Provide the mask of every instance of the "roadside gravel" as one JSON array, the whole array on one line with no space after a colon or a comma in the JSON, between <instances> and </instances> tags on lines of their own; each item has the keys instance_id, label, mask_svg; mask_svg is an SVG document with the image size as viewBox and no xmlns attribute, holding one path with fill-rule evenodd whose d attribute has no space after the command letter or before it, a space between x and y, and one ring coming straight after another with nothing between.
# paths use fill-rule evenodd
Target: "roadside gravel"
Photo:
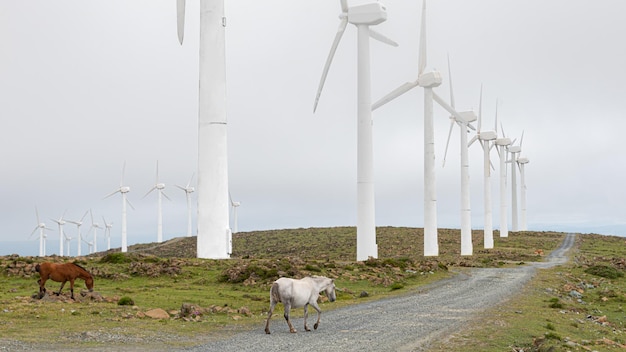
<instances>
[{"instance_id":1,"label":"roadside gravel","mask_svg":"<svg viewBox=\"0 0 626 352\"><path fill-rule=\"evenodd\" d=\"M567 252L574 245L575 234L568 234L560 248L552 252L544 262L530 264L513 268L473 269L433 284L404 296L370 302L323 313L319 329L311 332L303 332L303 318L292 318L295 327L300 331L296 334L290 334L284 319L279 316L271 320L272 335L265 335L262 326L255 330L237 334L227 339L216 341L190 349L190 351L308 351L316 350L365 351L426 351L431 342L455 332L482 310L492 307L507 300L521 290L526 283L533 278L537 268L548 268L566 263L568 259ZM309 320L314 321L315 311L309 316Z\"/></svg>"}]
</instances>

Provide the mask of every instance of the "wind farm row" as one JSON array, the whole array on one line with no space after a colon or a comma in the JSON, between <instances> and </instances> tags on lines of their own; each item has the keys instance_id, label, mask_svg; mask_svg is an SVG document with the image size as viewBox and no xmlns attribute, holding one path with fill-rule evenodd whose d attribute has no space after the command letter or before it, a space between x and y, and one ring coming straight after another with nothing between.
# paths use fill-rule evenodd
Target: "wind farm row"
<instances>
[{"instance_id":1,"label":"wind farm row","mask_svg":"<svg viewBox=\"0 0 626 352\"><path fill-rule=\"evenodd\" d=\"M56 254L60 256L79 256L93 253L99 251L98 243L104 241L107 250L111 249L111 240L114 223L101 216L103 223L98 223L98 216L94 217L93 209L86 210L80 219L66 217L67 210L58 218L49 218L57 225L56 229L48 226L40 216L38 208L35 206L36 225L28 238L32 238L38 231L39 256L46 256L48 251L47 247L48 231L58 231L59 248ZM106 199L120 193L122 200L121 249L122 253L127 251L127 206L134 210L135 208L127 197L131 189L124 181L125 167L125 162L122 168L122 175L119 188L104 197ZM172 200L165 192L166 184L159 181L159 168L157 160L155 184L141 198L145 198L155 191L157 192L157 230L156 243L163 243L163 222L162 201L163 197L170 201ZM186 236L191 237L194 233L192 226L193 209L192 204L192 193L196 192L192 183L195 175L193 174L185 186L174 185L179 189L185 192L187 211L187 225ZM230 205L234 218L233 231L237 233L237 208L242 204L230 198ZM86 220L88 213L90 221L89 226L85 233L81 232L81 226L87 225ZM75 231L68 231L64 226L71 224L77 226ZM87 246L87 253L82 252L83 246ZM103 237L99 237L99 230L103 231Z\"/></svg>"}]
</instances>

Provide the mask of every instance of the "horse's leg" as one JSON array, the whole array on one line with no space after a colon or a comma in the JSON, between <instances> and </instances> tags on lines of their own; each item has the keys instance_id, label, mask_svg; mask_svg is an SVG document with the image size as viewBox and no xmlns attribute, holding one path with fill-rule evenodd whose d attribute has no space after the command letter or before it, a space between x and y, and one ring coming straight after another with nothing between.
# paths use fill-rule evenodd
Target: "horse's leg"
<instances>
[{"instance_id":1,"label":"horse's leg","mask_svg":"<svg viewBox=\"0 0 626 352\"><path fill-rule=\"evenodd\" d=\"M308 309L308 305L309 305L308 303L304 305L304 327L305 331L310 331L310 330L307 325Z\"/></svg>"},{"instance_id":2,"label":"horse's leg","mask_svg":"<svg viewBox=\"0 0 626 352\"><path fill-rule=\"evenodd\" d=\"M58 296L62 295L61 294L61 292L67 280L64 280L61 284L59 291L56 293L54 293Z\"/></svg>"},{"instance_id":3,"label":"horse's leg","mask_svg":"<svg viewBox=\"0 0 626 352\"><path fill-rule=\"evenodd\" d=\"M315 310L316 310L318 314L317 315L317 320L315 324L314 323L314 327L315 331L318 327L320 322L321 314L321 310L317 303L318 302L314 302L310 305L312 305Z\"/></svg>"},{"instance_id":4,"label":"horse's leg","mask_svg":"<svg viewBox=\"0 0 626 352\"><path fill-rule=\"evenodd\" d=\"M268 317L266 323L265 330L266 334L270 334L269 326L270 320L272 316L274 309L277 303L276 301L272 300L271 300L270 304L270 308L268 313Z\"/></svg>"},{"instance_id":5,"label":"horse's leg","mask_svg":"<svg viewBox=\"0 0 626 352\"><path fill-rule=\"evenodd\" d=\"M41 299L45 296L46 289L45 288L45 284L46 280L42 278L41 277L38 281L38 282L40 286L38 298Z\"/></svg>"},{"instance_id":6,"label":"horse's leg","mask_svg":"<svg viewBox=\"0 0 626 352\"><path fill-rule=\"evenodd\" d=\"M284 317L286 320L289 327L291 333L296 333L297 331L293 326L290 320L290 316L289 316L291 305L291 303L289 302L283 302L284 306Z\"/></svg>"},{"instance_id":7,"label":"horse's leg","mask_svg":"<svg viewBox=\"0 0 626 352\"><path fill-rule=\"evenodd\" d=\"M70 283L71 299L74 300L75 300L74 295L73 289L74 287L74 279L72 279L71 278Z\"/></svg>"}]
</instances>

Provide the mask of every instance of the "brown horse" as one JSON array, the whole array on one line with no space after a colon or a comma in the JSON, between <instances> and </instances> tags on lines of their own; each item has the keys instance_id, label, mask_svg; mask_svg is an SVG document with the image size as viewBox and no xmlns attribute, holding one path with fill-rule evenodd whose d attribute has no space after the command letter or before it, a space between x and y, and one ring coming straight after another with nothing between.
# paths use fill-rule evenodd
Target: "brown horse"
<instances>
[{"instance_id":1,"label":"brown horse","mask_svg":"<svg viewBox=\"0 0 626 352\"><path fill-rule=\"evenodd\" d=\"M92 293L94 284L93 277L88 271L79 265L74 263L65 263L61 264L46 262L36 265L35 270L40 273L40 280L37 280L40 286L38 298L42 299L46 292L45 285L46 281L50 279L57 282L61 282L61 286L58 292L52 292L58 296L59 296L66 282L69 281L70 283L71 298L74 299L74 294L73 290L74 286L74 282L76 278L84 279L86 286Z\"/></svg>"}]
</instances>

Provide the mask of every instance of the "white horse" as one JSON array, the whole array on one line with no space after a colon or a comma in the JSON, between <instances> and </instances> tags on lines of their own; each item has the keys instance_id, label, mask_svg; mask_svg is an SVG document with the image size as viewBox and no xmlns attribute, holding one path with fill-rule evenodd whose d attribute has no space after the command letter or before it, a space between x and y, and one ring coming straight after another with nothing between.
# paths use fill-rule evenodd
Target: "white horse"
<instances>
[{"instance_id":1,"label":"white horse","mask_svg":"<svg viewBox=\"0 0 626 352\"><path fill-rule=\"evenodd\" d=\"M317 330L320 320L321 310L317 303L320 292L324 291L331 302L334 302L336 298L334 280L321 276L313 276L297 280L289 278L281 278L275 281L270 290L270 308L267 319L265 329L266 334L270 334L269 323L275 307L277 303L282 302L284 306L284 315L291 333L297 332L291 323L289 315L291 308L295 308L304 307L304 330L310 331L307 325L308 307L310 304L317 312L317 321L313 327Z\"/></svg>"}]
</instances>

